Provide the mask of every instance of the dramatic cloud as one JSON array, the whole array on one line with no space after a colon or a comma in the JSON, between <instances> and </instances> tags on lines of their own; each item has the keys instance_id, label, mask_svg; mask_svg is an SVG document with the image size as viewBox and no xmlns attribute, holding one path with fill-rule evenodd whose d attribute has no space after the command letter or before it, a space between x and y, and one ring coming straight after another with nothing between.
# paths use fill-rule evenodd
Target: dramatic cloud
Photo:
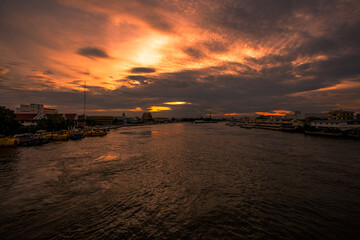
<instances>
[{"instance_id":1,"label":"dramatic cloud","mask_svg":"<svg viewBox=\"0 0 360 240\"><path fill-rule=\"evenodd\" d=\"M152 73L156 72L156 69L152 68L138 67L134 68L133 68L129 71L132 73Z\"/></svg>"},{"instance_id":2,"label":"dramatic cloud","mask_svg":"<svg viewBox=\"0 0 360 240\"><path fill-rule=\"evenodd\" d=\"M45 75L50 75L54 74L52 71L48 70L42 73Z\"/></svg>"},{"instance_id":3,"label":"dramatic cloud","mask_svg":"<svg viewBox=\"0 0 360 240\"><path fill-rule=\"evenodd\" d=\"M77 53L80 55L91 58L110 58L108 54L103 50L99 48L91 47L84 47L86 48L82 48L78 49Z\"/></svg>"},{"instance_id":4,"label":"dramatic cloud","mask_svg":"<svg viewBox=\"0 0 360 240\"><path fill-rule=\"evenodd\" d=\"M131 75L127 77L127 78L131 80L144 81L148 79L147 77L139 75Z\"/></svg>"},{"instance_id":5,"label":"dramatic cloud","mask_svg":"<svg viewBox=\"0 0 360 240\"><path fill-rule=\"evenodd\" d=\"M205 57L205 56L200 50L192 48L188 48L183 51L191 57L197 59Z\"/></svg>"},{"instance_id":6,"label":"dramatic cloud","mask_svg":"<svg viewBox=\"0 0 360 240\"><path fill-rule=\"evenodd\" d=\"M37 102L56 106L61 109L81 112L84 82L87 86L87 108L89 112L116 115L126 110L131 114L140 114L138 110L152 110L154 114L172 117L199 116L211 113L217 116L241 116L257 112L276 114L284 114L288 111L322 112L334 109L360 111L360 16L360 3L355 0L338 1L316 0L312 1L280 0L273 1L261 0L228 1L206 0L173 1L155 0L151 1L75 0L47 1L3 0L0 4L0 31L7 34L0 34L0 73L1 77L0 102L13 108L21 103Z\"/></svg>"}]
</instances>

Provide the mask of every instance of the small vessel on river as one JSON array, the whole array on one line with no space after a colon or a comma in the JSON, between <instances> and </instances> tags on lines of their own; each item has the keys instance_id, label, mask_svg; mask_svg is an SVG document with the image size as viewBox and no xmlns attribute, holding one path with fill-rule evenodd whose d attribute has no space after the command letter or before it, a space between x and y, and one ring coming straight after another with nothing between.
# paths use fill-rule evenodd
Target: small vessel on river
<instances>
[{"instance_id":1,"label":"small vessel on river","mask_svg":"<svg viewBox=\"0 0 360 240\"><path fill-rule=\"evenodd\" d=\"M19 140L15 138L5 137L1 137L0 140L0 147L14 147L18 146L20 142L19 141Z\"/></svg>"},{"instance_id":2,"label":"small vessel on river","mask_svg":"<svg viewBox=\"0 0 360 240\"><path fill-rule=\"evenodd\" d=\"M41 145L50 142L50 138L46 138L42 137L42 135L38 133L34 134L30 133L25 133L27 134L20 134L13 136L19 141L19 145L22 146L32 146Z\"/></svg>"},{"instance_id":3,"label":"small vessel on river","mask_svg":"<svg viewBox=\"0 0 360 240\"><path fill-rule=\"evenodd\" d=\"M86 131L86 136L92 137L97 136L105 136L107 134L107 130L105 129L100 129L94 128Z\"/></svg>"}]
</instances>

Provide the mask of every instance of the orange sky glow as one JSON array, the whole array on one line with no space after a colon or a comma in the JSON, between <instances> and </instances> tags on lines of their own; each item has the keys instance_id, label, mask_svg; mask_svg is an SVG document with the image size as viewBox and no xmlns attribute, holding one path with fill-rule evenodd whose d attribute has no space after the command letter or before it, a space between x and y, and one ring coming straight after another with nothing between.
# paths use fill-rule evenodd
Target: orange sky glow
<instances>
[{"instance_id":1,"label":"orange sky glow","mask_svg":"<svg viewBox=\"0 0 360 240\"><path fill-rule=\"evenodd\" d=\"M0 66L1 104L11 107L34 102L53 106L67 112L81 112L84 86L86 81L88 113L120 114L126 112L139 114L143 111L160 112L171 115L196 116L211 113L226 116L239 116L249 113L282 115L295 110L310 111L323 111L338 108L360 111L359 106L354 102L359 101L360 82L358 63L360 54L351 37L352 32L360 21L357 13L360 8L356 1L340 2L333 9L324 4L299 4L290 9L287 4L271 6L265 1L260 4L231 1L226 2L212 1L118 1L53 0L45 2L35 1L31 4L25 1L14 2L4 1L1 8L0 27L3 34L0 39ZM328 21L328 16L333 16L336 22ZM340 22L349 28L337 27ZM312 9L319 9L321 13L315 13ZM282 111L273 109L287 109Z\"/></svg>"}]
</instances>

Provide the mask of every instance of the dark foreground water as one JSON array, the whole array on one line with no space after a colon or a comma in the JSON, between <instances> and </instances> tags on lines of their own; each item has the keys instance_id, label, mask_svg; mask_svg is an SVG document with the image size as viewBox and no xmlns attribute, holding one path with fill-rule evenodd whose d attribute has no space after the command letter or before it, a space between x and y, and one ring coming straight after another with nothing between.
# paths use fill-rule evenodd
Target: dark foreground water
<instances>
[{"instance_id":1,"label":"dark foreground water","mask_svg":"<svg viewBox=\"0 0 360 240\"><path fill-rule=\"evenodd\" d=\"M266 130L231 128L221 124L169 124L167 125L145 126L114 130L105 137L91 138L75 141L52 143L39 147L0 149L0 239L201 239L359 239L360 233L360 141L315 137Z\"/></svg>"}]
</instances>

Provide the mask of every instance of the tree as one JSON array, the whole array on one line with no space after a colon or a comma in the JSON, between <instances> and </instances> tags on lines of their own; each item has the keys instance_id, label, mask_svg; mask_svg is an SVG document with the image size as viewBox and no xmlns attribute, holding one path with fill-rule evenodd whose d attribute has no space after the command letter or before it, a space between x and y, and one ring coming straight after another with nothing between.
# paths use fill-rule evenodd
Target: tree
<instances>
[{"instance_id":1,"label":"tree","mask_svg":"<svg viewBox=\"0 0 360 240\"><path fill-rule=\"evenodd\" d=\"M93 117L88 117L90 116L86 117L86 125L89 126L95 126L97 123L97 119Z\"/></svg>"},{"instance_id":2,"label":"tree","mask_svg":"<svg viewBox=\"0 0 360 240\"><path fill-rule=\"evenodd\" d=\"M57 130L67 129L67 124L64 118L56 114L50 114L52 115L47 115L46 118L40 119L37 125L38 129L41 129L49 131L59 131Z\"/></svg>"},{"instance_id":3,"label":"tree","mask_svg":"<svg viewBox=\"0 0 360 240\"><path fill-rule=\"evenodd\" d=\"M0 106L0 134L6 135L10 135L15 133L20 126L20 124L15 118L15 116L14 111L2 106Z\"/></svg>"}]
</instances>

